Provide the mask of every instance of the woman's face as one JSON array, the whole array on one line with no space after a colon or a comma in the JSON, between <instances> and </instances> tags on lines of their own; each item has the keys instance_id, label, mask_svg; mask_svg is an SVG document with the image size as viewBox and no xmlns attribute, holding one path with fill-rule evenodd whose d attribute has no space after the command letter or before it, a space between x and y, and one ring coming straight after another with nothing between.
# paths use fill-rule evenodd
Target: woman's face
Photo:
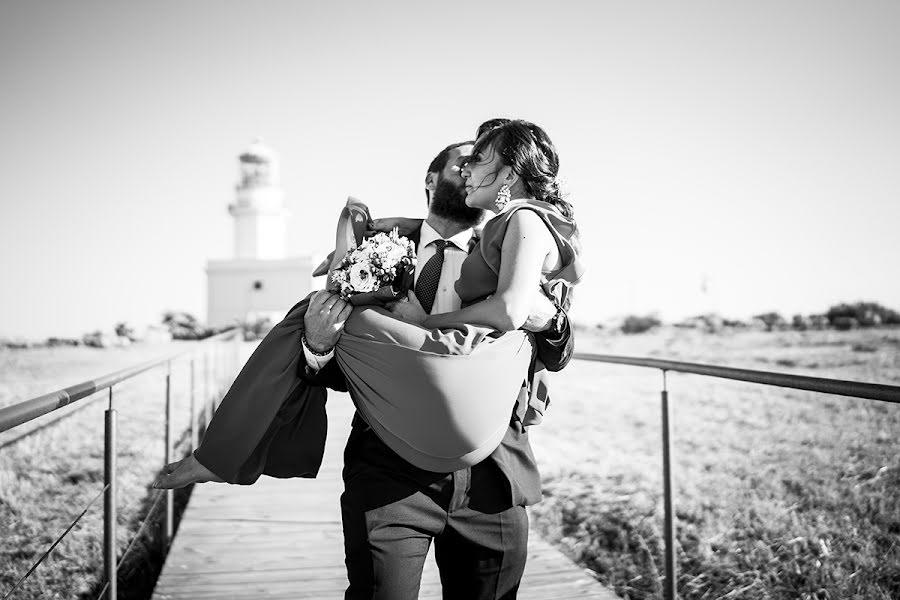
<instances>
[{"instance_id":1,"label":"woman's face","mask_svg":"<svg viewBox=\"0 0 900 600\"><path fill-rule=\"evenodd\" d=\"M495 202L498 193L510 168L500 164L500 156L492 147L488 147L477 154L473 154L463 168L461 173L465 183L465 189L467 194L466 201L467 206L498 212Z\"/></svg>"}]
</instances>

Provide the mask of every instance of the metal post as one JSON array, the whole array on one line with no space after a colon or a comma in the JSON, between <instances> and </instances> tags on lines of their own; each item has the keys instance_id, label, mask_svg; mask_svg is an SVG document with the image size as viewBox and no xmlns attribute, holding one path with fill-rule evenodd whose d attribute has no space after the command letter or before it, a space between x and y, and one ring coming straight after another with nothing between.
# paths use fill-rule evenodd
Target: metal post
<instances>
[{"instance_id":1,"label":"metal post","mask_svg":"<svg viewBox=\"0 0 900 600\"><path fill-rule=\"evenodd\" d=\"M104 482L106 489L104 496L104 554L105 574L109 584L107 598L111 600L117 600L117 510L116 502L117 492L117 418L116 411L113 407L113 388L109 387L109 407L105 412L104 470Z\"/></svg>"},{"instance_id":2,"label":"metal post","mask_svg":"<svg viewBox=\"0 0 900 600\"><path fill-rule=\"evenodd\" d=\"M190 363L190 437L191 451L198 447L198 440L199 436L196 412L196 401L195 397L196 393L195 378L195 362L192 356Z\"/></svg>"},{"instance_id":3,"label":"metal post","mask_svg":"<svg viewBox=\"0 0 900 600\"><path fill-rule=\"evenodd\" d=\"M675 528L672 492L671 457L670 442L670 429L668 399L668 393L666 387L666 371L663 369L663 389L661 393L662 427L663 455L664 501L664 528L665 550L665 577L664 596L665 600L674 600L677 596L677 591L675 583L677 574L675 556Z\"/></svg>"},{"instance_id":4,"label":"metal post","mask_svg":"<svg viewBox=\"0 0 900 600\"><path fill-rule=\"evenodd\" d=\"M236 377L241 365L241 350L242 334L241 332L237 332L234 337L234 345L232 359L232 369L230 375L230 380L233 381Z\"/></svg>"},{"instance_id":5,"label":"metal post","mask_svg":"<svg viewBox=\"0 0 900 600\"><path fill-rule=\"evenodd\" d=\"M218 407L224 394L224 383L225 371L223 347L221 341L216 341L216 362L217 366L216 371L217 378L216 395L216 407Z\"/></svg>"},{"instance_id":6,"label":"metal post","mask_svg":"<svg viewBox=\"0 0 900 600\"><path fill-rule=\"evenodd\" d=\"M213 405L217 409L221 392L220 354L218 341L216 341L211 343L212 350L213 364L212 368L213 386L214 391L213 398Z\"/></svg>"},{"instance_id":7,"label":"metal post","mask_svg":"<svg viewBox=\"0 0 900 600\"><path fill-rule=\"evenodd\" d=\"M204 369L204 388L205 394L203 400L205 419L205 427L208 427L212 417L212 409L211 400L212 396L210 392L209 371L209 354L208 349L204 349L203 361Z\"/></svg>"},{"instance_id":8,"label":"metal post","mask_svg":"<svg viewBox=\"0 0 900 600\"><path fill-rule=\"evenodd\" d=\"M165 464L171 463L173 459L172 423L171 374L171 361L167 362L166 387L165 426ZM174 493L172 489L165 490L166 499L165 503L166 515L164 534L164 547L168 548L173 538L174 508Z\"/></svg>"}]
</instances>

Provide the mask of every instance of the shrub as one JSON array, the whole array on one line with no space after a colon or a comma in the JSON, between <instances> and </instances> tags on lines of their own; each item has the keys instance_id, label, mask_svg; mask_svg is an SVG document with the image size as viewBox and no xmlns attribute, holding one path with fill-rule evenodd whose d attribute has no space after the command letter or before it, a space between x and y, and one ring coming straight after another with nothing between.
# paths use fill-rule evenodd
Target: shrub
<instances>
[{"instance_id":1,"label":"shrub","mask_svg":"<svg viewBox=\"0 0 900 600\"><path fill-rule=\"evenodd\" d=\"M636 334L643 333L661 325L661 321L656 316L652 315L641 316L631 315L626 318L621 326L621 331L626 334Z\"/></svg>"},{"instance_id":2,"label":"shrub","mask_svg":"<svg viewBox=\"0 0 900 600\"><path fill-rule=\"evenodd\" d=\"M214 331L199 322L194 316L189 313L180 311L166 311L163 315L162 324L168 328L174 340L197 340L202 339L214 334Z\"/></svg>"},{"instance_id":3,"label":"shrub","mask_svg":"<svg viewBox=\"0 0 900 600\"><path fill-rule=\"evenodd\" d=\"M253 341L261 339L273 328L274 324L271 318L267 317L261 317L254 320L247 321L241 324L244 341Z\"/></svg>"},{"instance_id":4,"label":"shrub","mask_svg":"<svg viewBox=\"0 0 900 600\"><path fill-rule=\"evenodd\" d=\"M831 322L832 326L837 330L844 331L859 328L859 321L855 317L847 316L835 316Z\"/></svg>"},{"instance_id":5,"label":"shrub","mask_svg":"<svg viewBox=\"0 0 900 600\"><path fill-rule=\"evenodd\" d=\"M5 339L0 339L0 347L11 349L26 349L31 348L33 344L23 338L19 338L9 339L3 338Z\"/></svg>"},{"instance_id":6,"label":"shrub","mask_svg":"<svg viewBox=\"0 0 900 600\"><path fill-rule=\"evenodd\" d=\"M717 313L705 313L695 316L689 317L675 324L675 327L691 329L699 329L709 333L716 333L721 331L726 325L727 320Z\"/></svg>"},{"instance_id":7,"label":"shrub","mask_svg":"<svg viewBox=\"0 0 900 600\"><path fill-rule=\"evenodd\" d=\"M116 335L120 337L127 338L134 343L137 339L134 327L125 322L120 322L115 325L114 330Z\"/></svg>"},{"instance_id":8,"label":"shrub","mask_svg":"<svg viewBox=\"0 0 900 600\"><path fill-rule=\"evenodd\" d=\"M827 311L826 315L831 326L840 329L838 321L846 328L849 319L854 319L859 327L867 327L885 324L900 324L900 313L874 302L857 302L851 304L843 303L833 306Z\"/></svg>"},{"instance_id":9,"label":"shrub","mask_svg":"<svg viewBox=\"0 0 900 600\"><path fill-rule=\"evenodd\" d=\"M113 346L113 341L112 337L109 333L98 330L84 334L82 338L82 342L85 346L99 348L107 348Z\"/></svg>"},{"instance_id":10,"label":"shrub","mask_svg":"<svg viewBox=\"0 0 900 600\"><path fill-rule=\"evenodd\" d=\"M787 327L787 322L782 315L773 311L756 315L753 318L764 326L767 331L772 331L776 329L783 329Z\"/></svg>"},{"instance_id":11,"label":"shrub","mask_svg":"<svg viewBox=\"0 0 900 600\"><path fill-rule=\"evenodd\" d=\"M78 346L81 344L81 340L73 338L59 337L50 337L46 339L45 345L48 347L69 346Z\"/></svg>"}]
</instances>

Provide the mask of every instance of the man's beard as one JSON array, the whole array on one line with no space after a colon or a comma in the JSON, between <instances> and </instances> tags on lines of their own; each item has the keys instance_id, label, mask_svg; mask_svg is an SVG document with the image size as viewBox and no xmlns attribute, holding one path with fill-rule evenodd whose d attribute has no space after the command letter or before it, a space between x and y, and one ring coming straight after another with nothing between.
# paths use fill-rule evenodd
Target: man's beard
<instances>
[{"instance_id":1,"label":"man's beard","mask_svg":"<svg viewBox=\"0 0 900 600\"><path fill-rule=\"evenodd\" d=\"M437 216L445 218L467 227L473 227L479 224L485 213L480 209L467 206L465 200L467 195L464 187L458 187L439 176L437 184L430 203L430 212Z\"/></svg>"}]
</instances>

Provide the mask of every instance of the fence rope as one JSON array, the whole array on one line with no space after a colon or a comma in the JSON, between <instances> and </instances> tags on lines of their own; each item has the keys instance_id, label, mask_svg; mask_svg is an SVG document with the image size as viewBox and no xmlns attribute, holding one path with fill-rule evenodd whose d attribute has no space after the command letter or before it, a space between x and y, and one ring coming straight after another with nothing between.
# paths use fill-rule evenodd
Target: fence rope
<instances>
[{"instance_id":1,"label":"fence rope","mask_svg":"<svg viewBox=\"0 0 900 600\"><path fill-rule=\"evenodd\" d=\"M131 551L136 542L142 536L146 526L154 512L160 501L164 496L164 490L156 490L156 498L151 505L138 530L118 562L117 570L120 568Z\"/></svg>"},{"instance_id":2,"label":"fence rope","mask_svg":"<svg viewBox=\"0 0 900 600\"><path fill-rule=\"evenodd\" d=\"M62 540L74 527L82 518L96 501L103 496L110 484L106 484L100 491L88 504L78 516L45 552L29 570L26 574L22 576L9 592L4 596L4 600L8 600L27 578L31 575L59 544Z\"/></svg>"}]
</instances>

